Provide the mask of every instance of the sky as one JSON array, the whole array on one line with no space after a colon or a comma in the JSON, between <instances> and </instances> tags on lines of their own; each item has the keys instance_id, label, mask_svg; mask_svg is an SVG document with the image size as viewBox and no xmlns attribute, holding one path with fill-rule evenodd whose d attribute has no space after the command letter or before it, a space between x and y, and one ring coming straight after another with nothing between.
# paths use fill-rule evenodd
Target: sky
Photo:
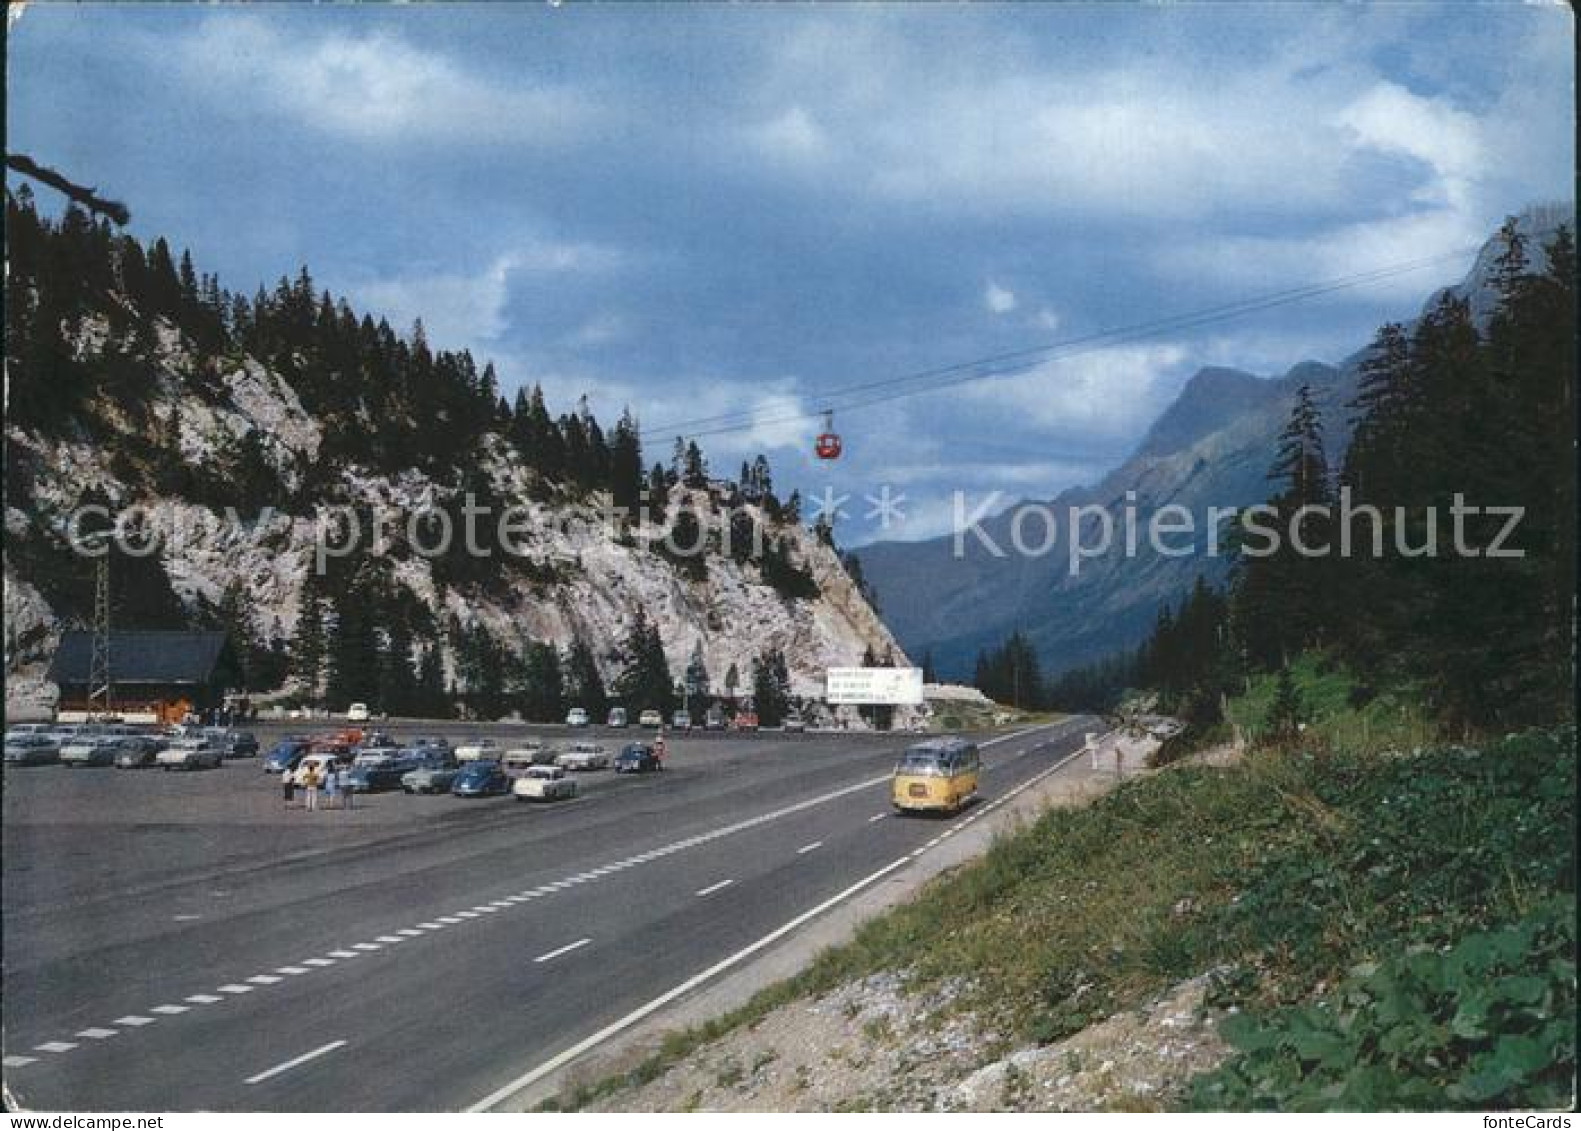
<instances>
[{"instance_id":1,"label":"sky","mask_svg":"<svg viewBox=\"0 0 1581 1131\"><path fill-rule=\"evenodd\" d=\"M1573 18L1562 4L1453 2L1332 5L635 5L29 6L8 36L8 146L130 205L136 235L164 235L230 288L249 292L307 264L317 282L403 331L421 316L431 341L495 360L506 390L539 382L558 412L584 394L606 421L630 404L648 437L648 458L668 458L669 436L695 433L719 473L762 451L782 493L843 497L840 542L923 538L947 529L957 489L973 511L990 496L1048 498L1121 463L1197 368L1224 364L1274 376L1305 359L1337 361L1365 344L1381 321L1412 316L1433 288L1458 279L1498 220L1532 202L1573 199ZM1090 348L984 381L936 380L927 394L837 413L846 454L835 463L814 459L815 412L844 389L1430 258L1431 266L1249 317ZM734 412L743 426L718 435L703 420Z\"/></svg>"}]
</instances>

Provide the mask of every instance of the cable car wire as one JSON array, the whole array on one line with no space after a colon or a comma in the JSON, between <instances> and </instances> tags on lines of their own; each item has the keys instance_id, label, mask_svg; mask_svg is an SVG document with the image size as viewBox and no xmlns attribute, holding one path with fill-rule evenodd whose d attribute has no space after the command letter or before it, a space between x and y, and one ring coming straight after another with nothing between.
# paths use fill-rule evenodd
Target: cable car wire
<instances>
[{"instance_id":1,"label":"cable car wire","mask_svg":"<svg viewBox=\"0 0 1581 1131\"><path fill-rule=\"evenodd\" d=\"M806 397L826 407L815 410L799 410L761 417L755 409L737 410L643 430L642 439L651 442L682 434L694 439L737 432L770 425L818 419L828 411L846 412L978 381L1024 373L1040 364L1088 353L1100 347L1146 339L1164 333L1209 325L1393 278L1476 252L1480 246L1471 246L1419 259L1396 263L1358 273L1125 326L1090 332L1079 336L889 378L807 393Z\"/></svg>"}]
</instances>

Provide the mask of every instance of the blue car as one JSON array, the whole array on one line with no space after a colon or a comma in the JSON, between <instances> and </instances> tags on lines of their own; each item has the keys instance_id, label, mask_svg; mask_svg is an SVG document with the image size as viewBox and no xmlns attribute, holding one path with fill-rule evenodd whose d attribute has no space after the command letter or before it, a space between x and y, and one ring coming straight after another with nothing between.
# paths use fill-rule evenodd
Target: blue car
<instances>
[{"instance_id":1,"label":"blue car","mask_svg":"<svg viewBox=\"0 0 1581 1131\"><path fill-rule=\"evenodd\" d=\"M309 749L310 743L304 738L285 738L275 745L264 759L262 767L264 772L277 774L295 769Z\"/></svg>"},{"instance_id":2,"label":"blue car","mask_svg":"<svg viewBox=\"0 0 1581 1131\"><path fill-rule=\"evenodd\" d=\"M623 748L614 761L614 769L617 774L626 773L639 773L663 771L662 761L653 747L647 744L629 744Z\"/></svg>"},{"instance_id":3,"label":"blue car","mask_svg":"<svg viewBox=\"0 0 1581 1131\"><path fill-rule=\"evenodd\" d=\"M511 782L499 762L484 760L466 763L457 774L451 786L452 794L459 797L482 797L503 795L509 792Z\"/></svg>"}]
</instances>

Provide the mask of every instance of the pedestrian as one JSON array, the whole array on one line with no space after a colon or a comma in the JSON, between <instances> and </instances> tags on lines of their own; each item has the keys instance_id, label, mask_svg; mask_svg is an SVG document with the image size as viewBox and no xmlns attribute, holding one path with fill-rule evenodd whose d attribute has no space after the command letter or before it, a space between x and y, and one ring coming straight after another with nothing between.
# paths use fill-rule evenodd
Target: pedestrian
<instances>
[{"instance_id":1,"label":"pedestrian","mask_svg":"<svg viewBox=\"0 0 1581 1131\"><path fill-rule=\"evenodd\" d=\"M666 741L662 730L655 739L654 750L656 760L662 764L666 754Z\"/></svg>"},{"instance_id":2,"label":"pedestrian","mask_svg":"<svg viewBox=\"0 0 1581 1131\"><path fill-rule=\"evenodd\" d=\"M317 807L319 783L318 769L315 765L310 764L304 772L302 784L306 791L306 810L311 811L316 811Z\"/></svg>"},{"instance_id":3,"label":"pedestrian","mask_svg":"<svg viewBox=\"0 0 1581 1131\"><path fill-rule=\"evenodd\" d=\"M327 767L324 780L326 808L333 809L337 807L341 783L340 773L337 764L332 763Z\"/></svg>"},{"instance_id":4,"label":"pedestrian","mask_svg":"<svg viewBox=\"0 0 1581 1131\"><path fill-rule=\"evenodd\" d=\"M282 790L285 809L293 807L296 786L294 776L294 771L288 766L282 773Z\"/></svg>"}]
</instances>

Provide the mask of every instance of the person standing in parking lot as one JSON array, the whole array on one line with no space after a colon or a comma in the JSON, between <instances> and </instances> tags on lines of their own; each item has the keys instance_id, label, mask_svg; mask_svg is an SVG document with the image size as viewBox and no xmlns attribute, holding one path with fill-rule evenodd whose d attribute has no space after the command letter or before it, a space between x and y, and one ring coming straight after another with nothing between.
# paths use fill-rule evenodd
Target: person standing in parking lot
<instances>
[{"instance_id":1,"label":"person standing in parking lot","mask_svg":"<svg viewBox=\"0 0 1581 1131\"><path fill-rule=\"evenodd\" d=\"M305 807L308 811L317 811L319 783L318 769L315 765L309 765L303 775L302 784L306 790Z\"/></svg>"},{"instance_id":2,"label":"person standing in parking lot","mask_svg":"<svg viewBox=\"0 0 1581 1131\"><path fill-rule=\"evenodd\" d=\"M337 764L331 763L326 769L324 781L326 809L332 809L336 808L341 790L341 776Z\"/></svg>"},{"instance_id":3,"label":"person standing in parking lot","mask_svg":"<svg viewBox=\"0 0 1581 1131\"><path fill-rule=\"evenodd\" d=\"M288 766L282 773L282 790L285 809L293 807L295 791L295 782L294 771Z\"/></svg>"}]
</instances>

